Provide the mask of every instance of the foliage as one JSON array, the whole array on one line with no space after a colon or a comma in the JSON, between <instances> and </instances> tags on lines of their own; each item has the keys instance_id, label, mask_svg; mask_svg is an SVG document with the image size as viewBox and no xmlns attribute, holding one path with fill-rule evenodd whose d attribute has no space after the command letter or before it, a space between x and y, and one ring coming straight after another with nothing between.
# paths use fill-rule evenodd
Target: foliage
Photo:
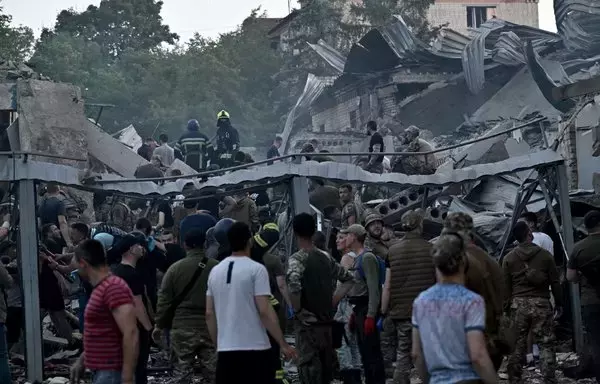
<instances>
[{"instance_id":1,"label":"foliage","mask_svg":"<svg viewBox=\"0 0 600 384\"><path fill-rule=\"evenodd\" d=\"M11 16L2 13L2 9L0 6L0 60L8 60L20 63L31 55L34 39L33 31L30 28L22 26L15 27L11 26L12 18Z\"/></svg>"},{"instance_id":2,"label":"foliage","mask_svg":"<svg viewBox=\"0 0 600 384\"><path fill-rule=\"evenodd\" d=\"M158 44L140 43L121 50L116 55L106 50L105 40L92 38L83 33L64 30L64 11L57 24L63 31L47 31L37 46L30 63L37 71L58 81L70 82L81 86L88 103L102 103L115 104L115 108L105 109L100 122L105 130L112 133L132 123L144 136L166 132L173 140L178 138L189 119L194 118L199 120L204 131L210 138L216 130L216 112L226 108L231 114L233 124L240 130L243 146L270 141L275 131L278 119L274 114L270 91L275 86L271 76L279 67L279 57L270 47L264 15L255 10L236 31L222 35L218 40L205 39L197 35L185 46L177 46L173 49L166 49ZM90 117L95 117L97 111L89 110ZM77 27L75 31L85 31L84 27Z\"/></svg>"},{"instance_id":3,"label":"foliage","mask_svg":"<svg viewBox=\"0 0 600 384\"><path fill-rule=\"evenodd\" d=\"M420 37L426 41L430 40L436 32L430 25L427 18L428 9L434 4L435 0L362 0L362 5L353 5L351 8L353 15L365 23L374 27L385 25L393 21L393 15L401 15L409 27Z\"/></svg>"},{"instance_id":4,"label":"foliage","mask_svg":"<svg viewBox=\"0 0 600 384\"><path fill-rule=\"evenodd\" d=\"M80 37L87 41L95 42L101 47L104 53L118 56L128 49L136 51L151 49L157 47L162 43L175 44L180 37L176 34L170 32L169 26L163 24L160 14L163 5L163 1L147 0L103 0L98 7L90 5L85 12L78 13L72 9L63 11L58 15L54 32L59 33L67 33L75 37Z\"/></svg>"}]
</instances>

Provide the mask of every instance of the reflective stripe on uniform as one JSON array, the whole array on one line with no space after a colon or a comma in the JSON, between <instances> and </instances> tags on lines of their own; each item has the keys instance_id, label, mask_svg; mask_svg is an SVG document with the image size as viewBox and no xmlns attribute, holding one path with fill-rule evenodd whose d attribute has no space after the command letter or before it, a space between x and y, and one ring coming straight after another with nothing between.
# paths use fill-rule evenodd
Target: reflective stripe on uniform
<instances>
[{"instance_id":1,"label":"reflective stripe on uniform","mask_svg":"<svg viewBox=\"0 0 600 384\"><path fill-rule=\"evenodd\" d=\"M272 294L269 298L269 300L272 306L280 305L279 304L279 302Z\"/></svg>"},{"instance_id":2,"label":"reflective stripe on uniform","mask_svg":"<svg viewBox=\"0 0 600 384\"><path fill-rule=\"evenodd\" d=\"M285 376L285 374L284 370L277 370L275 374L275 379L278 380L284 380Z\"/></svg>"}]
</instances>

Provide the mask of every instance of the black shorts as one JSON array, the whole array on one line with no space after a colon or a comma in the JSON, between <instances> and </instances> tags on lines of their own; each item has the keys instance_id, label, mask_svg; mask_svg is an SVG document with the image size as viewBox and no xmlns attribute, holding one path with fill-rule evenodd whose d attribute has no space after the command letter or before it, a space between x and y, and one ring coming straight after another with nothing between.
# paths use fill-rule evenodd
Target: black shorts
<instances>
[{"instance_id":1,"label":"black shorts","mask_svg":"<svg viewBox=\"0 0 600 384\"><path fill-rule=\"evenodd\" d=\"M268 363L272 355L270 350L262 351L235 351L219 352L217 357L216 384L235 384L239 383L248 384L259 384L268 383L273 381L273 369L272 365Z\"/></svg>"}]
</instances>

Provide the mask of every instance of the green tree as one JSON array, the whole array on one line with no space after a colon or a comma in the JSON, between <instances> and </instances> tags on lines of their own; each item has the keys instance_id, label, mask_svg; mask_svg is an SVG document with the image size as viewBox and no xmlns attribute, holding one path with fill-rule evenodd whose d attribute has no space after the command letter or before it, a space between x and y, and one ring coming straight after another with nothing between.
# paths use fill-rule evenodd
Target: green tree
<instances>
[{"instance_id":1,"label":"green tree","mask_svg":"<svg viewBox=\"0 0 600 384\"><path fill-rule=\"evenodd\" d=\"M30 28L22 26L14 27L11 24L12 20L12 16L3 13L2 7L0 7L0 60L10 60L18 63L22 62L29 57L32 51L34 40L34 36L33 32Z\"/></svg>"},{"instance_id":2,"label":"green tree","mask_svg":"<svg viewBox=\"0 0 600 384\"><path fill-rule=\"evenodd\" d=\"M163 1L149 0L103 0L98 7L90 5L85 12L78 13L72 9L63 11L58 15L54 31L56 33L66 32L74 36L98 43L106 54L118 56L128 49L136 51L157 48L161 43L175 44L180 37L176 34L171 32L169 26L165 25L160 14L163 5Z\"/></svg>"},{"instance_id":3,"label":"green tree","mask_svg":"<svg viewBox=\"0 0 600 384\"><path fill-rule=\"evenodd\" d=\"M432 29L427 17L430 6L434 4L435 0L363 0L361 5L352 5L351 10L353 15L357 18L362 21L363 25L368 25L374 27L382 26L388 24L393 21L393 15L401 15L409 27L414 31L416 35L428 42L436 33L436 28Z\"/></svg>"},{"instance_id":4,"label":"green tree","mask_svg":"<svg viewBox=\"0 0 600 384\"><path fill-rule=\"evenodd\" d=\"M180 135L188 119L195 118L199 120L203 131L211 137L216 130L216 113L223 108L231 113L233 123L240 132L243 145L261 144L270 139L277 130L278 117L274 112L271 90L275 82L271 77L279 68L279 56L271 49L267 34L268 26L265 16L257 10L235 31L222 35L216 40L206 39L197 35L186 45L168 49L159 46L148 49L148 45L135 44L123 50L116 56L106 50L101 40L89 37L77 31L82 29L71 22L67 23L76 29L68 31L46 31L37 45L31 64L40 72L58 81L70 82L81 86L87 102L115 104L115 108L105 110L100 122L106 131L114 132L130 124L134 125L144 137L156 131L168 133L174 140ZM93 118L96 111L90 111Z\"/></svg>"}]
</instances>

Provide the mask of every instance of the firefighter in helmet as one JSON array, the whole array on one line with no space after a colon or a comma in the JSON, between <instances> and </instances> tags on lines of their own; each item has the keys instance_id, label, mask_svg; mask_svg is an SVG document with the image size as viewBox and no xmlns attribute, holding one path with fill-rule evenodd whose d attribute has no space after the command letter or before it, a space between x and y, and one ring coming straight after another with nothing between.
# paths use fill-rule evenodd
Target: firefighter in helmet
<instances>
[{"instance_id":1,"label":"firefighter in helmet","mask_svg":"<svg viewBox=\"0 0 600 384\"><path fill-rule=\"evenodd\" d=\"M217 125L216 142L217 140L216 150L217 162L221 168L225 168L233 166L233 161L235 157L235 153L239 150L240 146L238 130L232 126L229 113L223 109L217 115Z\"/></svg>"}]
</instances>

